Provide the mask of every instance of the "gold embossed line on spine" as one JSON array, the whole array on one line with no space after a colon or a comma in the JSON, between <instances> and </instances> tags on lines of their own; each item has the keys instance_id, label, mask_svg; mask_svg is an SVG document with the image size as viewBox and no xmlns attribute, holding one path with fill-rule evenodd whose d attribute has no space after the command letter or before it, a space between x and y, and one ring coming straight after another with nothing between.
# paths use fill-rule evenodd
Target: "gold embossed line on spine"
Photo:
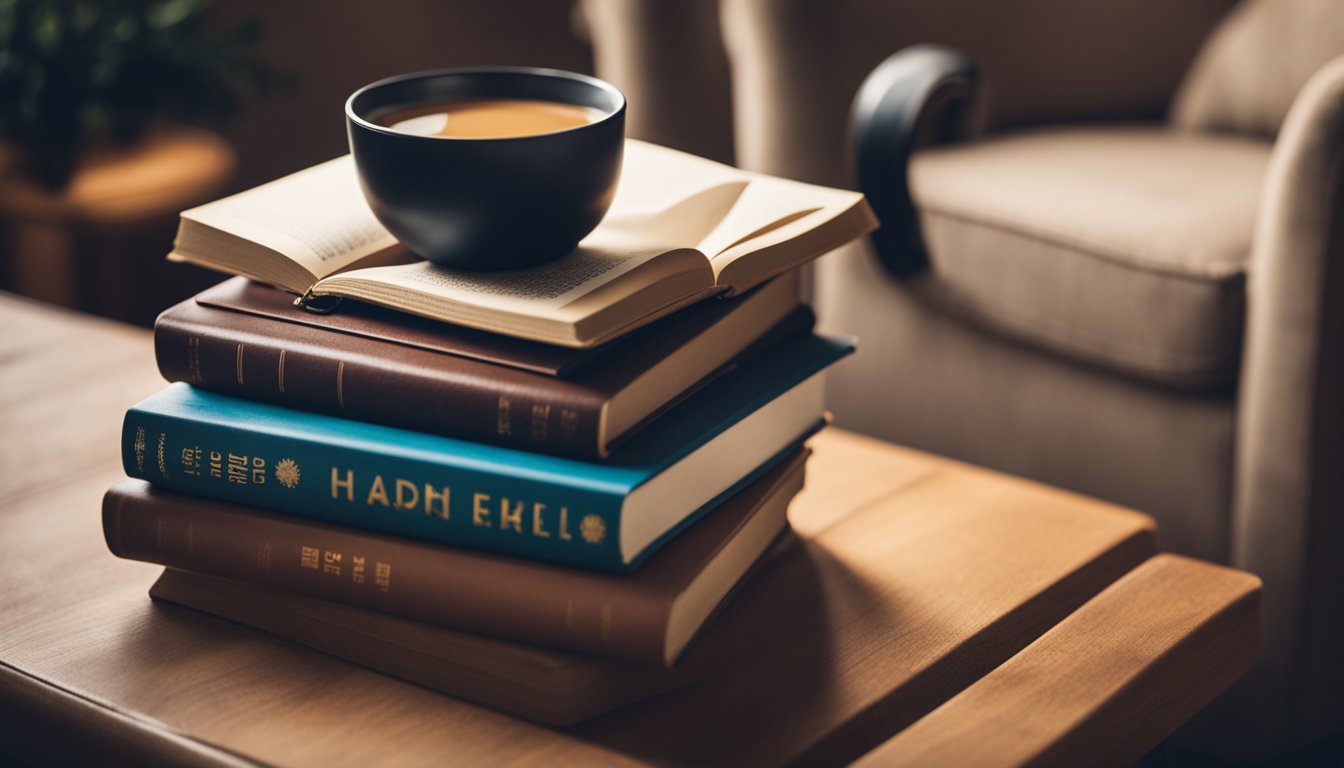
<instances>
[{"instance_id":1,"label":"gold embossed line on spine","mask_svg":"<svg viewBox=\"0 0 1344 768\"><path fill-rule=\"evenodd\" d=\"M236 374L237 382L241 388L244 386L244 343L237 343L236 360Z\"/></svg>"},{"instance_id":2,"label":"gold embossed line on spine","mask_svg":"<svg viewBox=\"0 0 1344 768\"><path fill-rule=\"evenodd\" d=\"M278 389L282 395L285 391L284 370L286 350L282 349L279 354L278 371Z\"/></svg>"},{"instance_id":3,"label":"gold embossed line on spine","mask_svg":"<svg viewBox=\"0 0 1344 768\"><path fill-rule=\"evenodd\" d=\"M336 391L338 404L341 409L345 408L343 393L343 381L344 361L339 361L338 364L336 384Z\"/></svg>"}]
</instances>

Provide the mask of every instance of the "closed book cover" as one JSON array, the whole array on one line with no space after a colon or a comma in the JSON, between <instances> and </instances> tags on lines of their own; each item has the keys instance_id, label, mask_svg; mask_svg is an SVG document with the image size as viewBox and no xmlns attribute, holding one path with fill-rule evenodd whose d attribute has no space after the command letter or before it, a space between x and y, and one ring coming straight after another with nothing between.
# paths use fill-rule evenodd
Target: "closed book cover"
<instances>
[{"instance_id":1,"label":"closed book cover","mask_svg":"<svg viewBox=\"0 0 1344 768\"><path fill-rule=\"evenodd\" d=\"M629 570L679 529L761 475L819 427L824 408L823 369L854 349L852 341L807 334L782 341L708 385L638 434L604 463L582 462L298 411L225 396L177 383L129 410L123 425L122 454L126 473L169 489L406 536L603 570Z\"/></svg>"},{"instance_id":2,"label":"closed book cover","mask_svg":"<svg viewBox=\"0 0 1344 768\"><path fill-rule=\"evenodd\" d=\"M803 452L789 458L690 527L631 574L608 574L343 528L291 516L264 513L248 507L156 489L143 481L127 480L108 490L103 503L104 535L109 548L116 556L279 588L459 629L633 662L671 666L751 566L785 528L787 504L803 485Z\"/></svg>"},{"instance_id":3,"label":"closed book cover","mask_svg":"<svg viewBox=\"0 0 1344 768\"><path fill-rule=\"evenodd\" d=\"M579 723L663 693L710 679L729 669L729 662L697 656L697 663L669 669L537 646L439 626L282 590L169 568L153 584L148 594L156 601L197 610L262 631L358 665L448 695L548 725L563 726Z\"/></svg>"},{"instance_id":4,"label":"closed book cover","mask_svg":"<svg viewBox=\"0 0 1344 768\"><path fill-rule=\"evenodd\" d=\"M581 459L605 459L613 445L744 356L785 336L811 329L812 314L797 303L797 272L786 274L740 298L705 302L597 350L573 350L475 331L359 303L327 316L292 307L292 296L237 277L163 312L155 324L155 353L162 376L228 394L375 423Z\"/></svg>"}]
</instances>

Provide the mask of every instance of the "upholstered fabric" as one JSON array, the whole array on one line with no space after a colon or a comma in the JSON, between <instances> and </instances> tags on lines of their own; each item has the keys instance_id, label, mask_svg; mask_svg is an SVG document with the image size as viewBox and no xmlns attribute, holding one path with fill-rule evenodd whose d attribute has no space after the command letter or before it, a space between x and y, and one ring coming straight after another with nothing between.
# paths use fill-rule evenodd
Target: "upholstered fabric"
<instances>
[{"instance_id":1,"label":"upholstered fabric","mask_svg":"<svg viewBox=\"0 0 1344 768\"><path fill-rule=\"evenodd\" d=\"M719 31L719 0L647 0L581 0L576 7L581 28L593 43L595 73L620 88L627 96L627 134L728 163L733 162L732 102L728 64Z\"/></svg>"},{"instance_id":2,"label":"upholstered fabric","mask_svg":"<svg viewBox=\"0 0 1344 768\"><path fill-rule=\"evenodd\" d=\"M948 310L989 328L1074 358L1169 386L1232 391L1240 352L1244 307L1243 280L1270 144L1264 141L1191 135L1162 128L1096 127L1028 131L919 152L908 170L934 272L925 289Z\"/></svg>"},{"instance_id":3,"label":"upholstered fabric","mask_svg":"<svg viewBox=\"0 0 1344 768\"><path fill-rule=\"evenodd\" d=\"M947 246L955 222L959 246L938 249L933 269L912 281L896 281L860 246L829 255L818 264L815 302L823 328L858 334L861 350L831 373L828 399L841 425L1134 506L1155 515L1170 549L1230 562L1264 575L1264 662L1213 713L1206 747L1245 759L1302 743L1344 723L1344 471L1344 191L1344 64L1333 64L1302 92L1281 130L1284 113L1344 25L1320 21L1344 0L1249 0L1204 44L1233 0L718 0L733 82L737 159L745 167L823 183L850 184L847 123L852 96L872 66L906 45L933 41L968 52L981 64L985 91L981 124L994 142L1010 140L1003 129L1085 121L1171 120L1182 128L1278 138L1267 171L1235 143L1203 145L1204 171L1219 179L1267 173L1257 208L1248 187L1208 190L1200 205L1189 205L1173 181L1145 189L1133 164L1111 162L1109 194L1095 172L1069 184L1069 193L1014 219L1086 224L1141 262L1133 267L1084 255L1078 241L1048 242L927 215L924 226ZM1172 379L1154 376L1151 356L1098 359L1096 345L1075 335L1084 326L1135 349L1225 354L1233 316L1245 311L1239 388L1234 392L1177 390ZM992 308L1012 307L1025 292L1067 317L1066 334L1051 337L1014 330ZM646 57L629 58L660 73L641 82L653 99L665 89L697 102L675 73ZM1109 225L1140 221L1150 215L1160 228L1116 233ZM630 34L659 36L659 25L637 15ZM1209 225L1234 219L1228 230L1200 233L1190 212ZM1234 310L1233 275L1242 275L1246 305ZM1044 189L1033 168L1016 183ZM591 0L659 6L667 0ZM1240 159L1214 161L1217 146ZM1138 195L1123 205L1114 200L1119 191ZM685 49L676 56L693 59L706 51ZM1136 329L1109 321L1139 318ZM934 194L926 177L916 193ZM641 38L621 45L659 45Z\"/></svg>"},{"instance_id":4,"label":"upholstered fabric","mask_svg":"<svg viewBox=\"0 0 1344 768\"><path fill-rule=\"evenodd\" d=\"M886 274L865 243L824 256L818 265L817 300L823 330L857 334L860 351L828 373L828 406L841 426L1121 503L1154 515L1165 548L1207 559L1225 560L1235 411L1230 396L1190 396L1074 364L1055 356L1001 340L924 305L920 287Z\"/></svg>"},{"instance_id":5,"label":"upholstered fabric","mask_svg":"<svg viewBox=\"0 0 1344 768\"><path fill-rule=\"evenodd\" d=\"M1233 0L826 0L721 0L723 32L732 71L738 161L744 167L820 183L843 185L853 182L846 160L848 111L861 80L888 55L916 43L939 43L964 51L981 65L984 97L982 122L992 129L1055 122L1162 119L1175 89L1204 38L1231 5Z\"/></svg>"},{"instance_id":6,"label":"upholstered fabric","mask_svg":"<svg viewBox=\"0 0 1344 768\"><path fill-rule=\"evenodd\" d=\"M1317 736L1344 723L1344 59L1342 55L1320 71L1301 92L1284 125L1270 165L1249 270L1248 294L1251 305L1239 418L1231 563L1263 576L1265 640L1263 662L1253 675L1259 691L1274 691L1260 713L1246 718L1247 728L1295 729L1299 739Z\"/></svg>"},{"instance_id":7,"label":"upholstered fabric","mask_svg":"<svg viewBox=\"0 0 1344 768\"><path fill-rule=\"evenodd\" d=\"M1344 3L1339 0L1247 0L1233 10L1210 38L1179 91L1172 112L1174 124L1182 128L1231 132L1273 138L1301 88L1323 64L1344 53Z\"/></svg>"}]
</instances>

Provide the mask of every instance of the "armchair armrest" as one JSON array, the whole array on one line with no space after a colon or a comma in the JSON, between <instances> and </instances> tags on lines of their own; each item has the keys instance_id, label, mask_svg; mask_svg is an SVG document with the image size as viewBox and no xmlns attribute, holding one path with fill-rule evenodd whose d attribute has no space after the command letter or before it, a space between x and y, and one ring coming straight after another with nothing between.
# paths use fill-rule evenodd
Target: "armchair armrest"
<instances>
[{"instance_id":1,"label":"armchair armrest","mask_svg":"<svg viewBox=\"0 0 1344 768\"><path fill-rule=\"evenodd\" d=\"M1262 712L1246 718L1295 739L1304 739L1341 725L1344 718L1344 602L1344 342L1344 59L1342 55L1320 69L1299 93L1280 132L1269 167L1247 277L1248 318L1237 420L1236 479L1230 546L1230 563L1263 576L1266 636L1262 663L1253 677L1265 676L1264 688L1257 686ZM1298 732L1284 734L1296 719Z\"/></svg>"},{"instance_id":2,"label":"armchair armrest","mask_svg":"<svg viewBox=\"0 0 1344 768\"><path fill-rule=\"evenodd\" d=\"M913 45L889 57L865 79L854 101L851 122L858 186L869 200L882 224L871 236L878 256L890 272L898 276L912 275L925 267L928 260L917 213L909 191L907 171L910 156L920 143L958 138L965 133L969 108L977 80L977 67L968 57L954 50L936 45Z\"/></svg>"}]
</instances>

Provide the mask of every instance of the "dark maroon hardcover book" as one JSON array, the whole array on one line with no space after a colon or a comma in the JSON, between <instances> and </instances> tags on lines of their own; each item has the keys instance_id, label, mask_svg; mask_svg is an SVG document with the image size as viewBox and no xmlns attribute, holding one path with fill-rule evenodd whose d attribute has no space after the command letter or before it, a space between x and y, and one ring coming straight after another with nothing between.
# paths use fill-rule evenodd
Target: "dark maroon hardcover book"
<instances>
[{"instance_id":1,"label":"dark maroon hardcover book","mask_svg":"<svg viewBox=\"0 0 1344 768\"><path fill-rule=\"evenodd\" d=\"M323 316L294 307L292 295L236 277L164 312L155 323L155 354L163 377L232 395L409 429L580 459L603 459L613 446L753 350L812 327L812 312L798 304L796 275L790 272L739 298L705 301L604 346L589 350L568 349L480 332L354 302L343 302L339 312Z\"/></svg>"}]
</instances>

